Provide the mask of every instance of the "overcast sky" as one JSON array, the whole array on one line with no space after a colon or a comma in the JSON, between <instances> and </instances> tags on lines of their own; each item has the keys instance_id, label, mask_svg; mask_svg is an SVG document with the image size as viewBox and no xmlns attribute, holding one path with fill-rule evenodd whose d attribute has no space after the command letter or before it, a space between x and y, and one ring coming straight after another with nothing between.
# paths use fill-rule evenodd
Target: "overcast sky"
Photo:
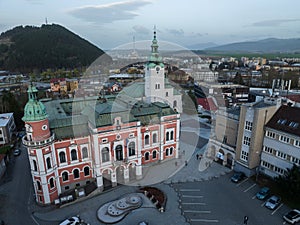
<instances>
[{"instance_id":1,"label":"overcast sky","mask_svg":"<svg viewBox=\"0 0 300 225\"><path fill-rule=\"evenodd\" d=\"M63 26L103 49L111 49L123 44L132 42L134 35L136 41L152 39L153 28L156 24L158 39L175 43L184 46L188 46L200 43L212 42L219 44L251 40L257 40L270 37L283 38L300 38L300 0L294 0L221 0L98 0L0 0L0 33L19 25L34 25L39 26L43 24L47 18L48 24L55 23Z\"/></svg>"}]
</instances>

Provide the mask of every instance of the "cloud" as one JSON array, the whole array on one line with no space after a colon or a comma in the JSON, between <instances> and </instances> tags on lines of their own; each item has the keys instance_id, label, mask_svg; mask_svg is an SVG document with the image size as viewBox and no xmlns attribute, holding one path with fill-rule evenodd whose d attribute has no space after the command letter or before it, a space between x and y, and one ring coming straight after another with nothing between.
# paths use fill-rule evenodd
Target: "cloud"
<instances>
[{"instance_id":1,"label":"cloud","mask_svg":"<svg viewBox=\"0 0 300 225\"><path fill-rule=\"evenodd\" d=\"M167 29L167 32L171 34L171 35L180 36L184 36L184 31L181 29Z\"/></svg>"},{"instance_id":2,"label":"cloud","mask_svg":"<svg viewBox=\"0 0 300 225\"><path fill-rule=\"evenodd\" d=\"M147 28L143 26L139 25L136 25L132 27L135 33L137 33L141 35L148 35L150 34L150 30Z\"/></svg>"},{"instance_id":3,"label":"cloud","mask_svg":"<svg viewBox=\"0 0 300 225\"><path fill-rule=\"evenodd\" d=\"M279 26L283 24L283 23L296 22L300 21L300 19L282 19L280 20L268 20L256 22L251 25L251 26L266 27L270 27Z\"/></svg>"},{"instance_id":4,"label":"cloud","mask_svg":"<svg viewBox=\"0 0 300 225\"><path fill-rule=\"evenodd\" d=\"M139 15L135 11L146 5L151 4L151 2L147 0L130 0L126 1L112 3L101 5L88 5L72 9L67 12L73 16L86 21L99 24L110 23L115 22L113 21L128 20L132 19Z\"/></svg>"}]
</instances>

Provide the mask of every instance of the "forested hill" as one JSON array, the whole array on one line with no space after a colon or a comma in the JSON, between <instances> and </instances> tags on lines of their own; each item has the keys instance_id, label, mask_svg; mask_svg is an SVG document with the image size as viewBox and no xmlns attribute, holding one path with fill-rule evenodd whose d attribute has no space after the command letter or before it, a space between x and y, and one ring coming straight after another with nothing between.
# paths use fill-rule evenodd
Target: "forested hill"
<instances>
[{"instance_id":1,"label":"forested hill","mask_svg":"<svg viewBox=\"0 0 300 225\"><path fill-rule=\"evenodd\" d=\"M42 25L41 27L27 26L19 26L5 32L0 35L0 69L4 70L29 72L35 69L42 70L48 69L73 68L90 65L92 62L104 53L102 50L60 25L53 24L51 25Z\"/></svg>"}]
</instances>

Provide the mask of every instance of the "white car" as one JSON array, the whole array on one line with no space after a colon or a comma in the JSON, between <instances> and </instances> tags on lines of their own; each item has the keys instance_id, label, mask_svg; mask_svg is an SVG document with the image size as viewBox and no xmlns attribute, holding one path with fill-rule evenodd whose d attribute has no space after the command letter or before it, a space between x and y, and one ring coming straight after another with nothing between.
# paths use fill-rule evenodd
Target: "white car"
<instances>
[{"instance_id":1,"label":"white car","mask_svg":"<svg viewBox=\"0 0 300 225\"><path fill-rule=\"evenodd\" d=\"M300 222L300 210L294 209L293 209L283 216L283 219L289 223L292 224L297 224L295 223Z\"/></svg>"},{"instance_id":2,"label":"white car","mask_svg":"<svg viewBox=\"0 0 300 225\"><path fill-rule=\"evenodd\" d=\"M79 225L81 221L82 220L78 217L80 216L74 216L72 217L67 219L61 222L59 225Z\"/></svg>"}]
</instances>

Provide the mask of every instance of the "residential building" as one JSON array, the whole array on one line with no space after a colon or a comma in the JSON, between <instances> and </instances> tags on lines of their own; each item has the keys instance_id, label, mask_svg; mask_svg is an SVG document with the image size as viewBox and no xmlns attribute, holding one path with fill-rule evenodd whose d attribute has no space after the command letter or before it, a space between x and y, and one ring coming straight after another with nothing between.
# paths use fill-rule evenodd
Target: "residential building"
<instances>
[{"instance_id":1,"label":"residential building","mask_svg":"<svg viewBox=\"0 0 300 225\"><path fill-rule=\"evenodd\" d=\"M248 176L255 174L260 162L261 153L262 149L264 133L264 125L268 123L268 122L277 110L281 104L281 99L276 99L266 98L260 102L249 103L241 105L241 110L239 120L238 134L237 139L235 161L234 169L243 172Z\"/></svg>"},{"instance_id":2,"label":"residential building","mask_svg":"<svg viewBox=\"0 0 300 225\"><path fill-rule=\"evenodd\" d=\"M2 113L4 114L0 114L0 145L3 145L9 143L12 139L13 132L15 131L16 127L13 115L13 113Z\"/></svg>"},{"instance_id":3,"label":"residential building","mask_svg":"<svg viewBox=\"0 0 300 225\"><path fill-rule=\"evenodd\" d=\"M52 93L53 92L67 93L68 87L67 89L67 85L66 78L54 78L50 80L50 85Z\"/></svg>"},{"instance_id":4,"label":"residential building","mask_svg":"<svg viewBox=\"0 0 300 225\"><path fill-rule=\"evenodd\" d=\"M282 105L269 121L267 123L265 127L265 131L261 156L260 168L260 172L268 176L273 177L283 175L287 168L292 168L293 164L300 165L300 108L290 106Z\"/></svg>"}]
</instances>

